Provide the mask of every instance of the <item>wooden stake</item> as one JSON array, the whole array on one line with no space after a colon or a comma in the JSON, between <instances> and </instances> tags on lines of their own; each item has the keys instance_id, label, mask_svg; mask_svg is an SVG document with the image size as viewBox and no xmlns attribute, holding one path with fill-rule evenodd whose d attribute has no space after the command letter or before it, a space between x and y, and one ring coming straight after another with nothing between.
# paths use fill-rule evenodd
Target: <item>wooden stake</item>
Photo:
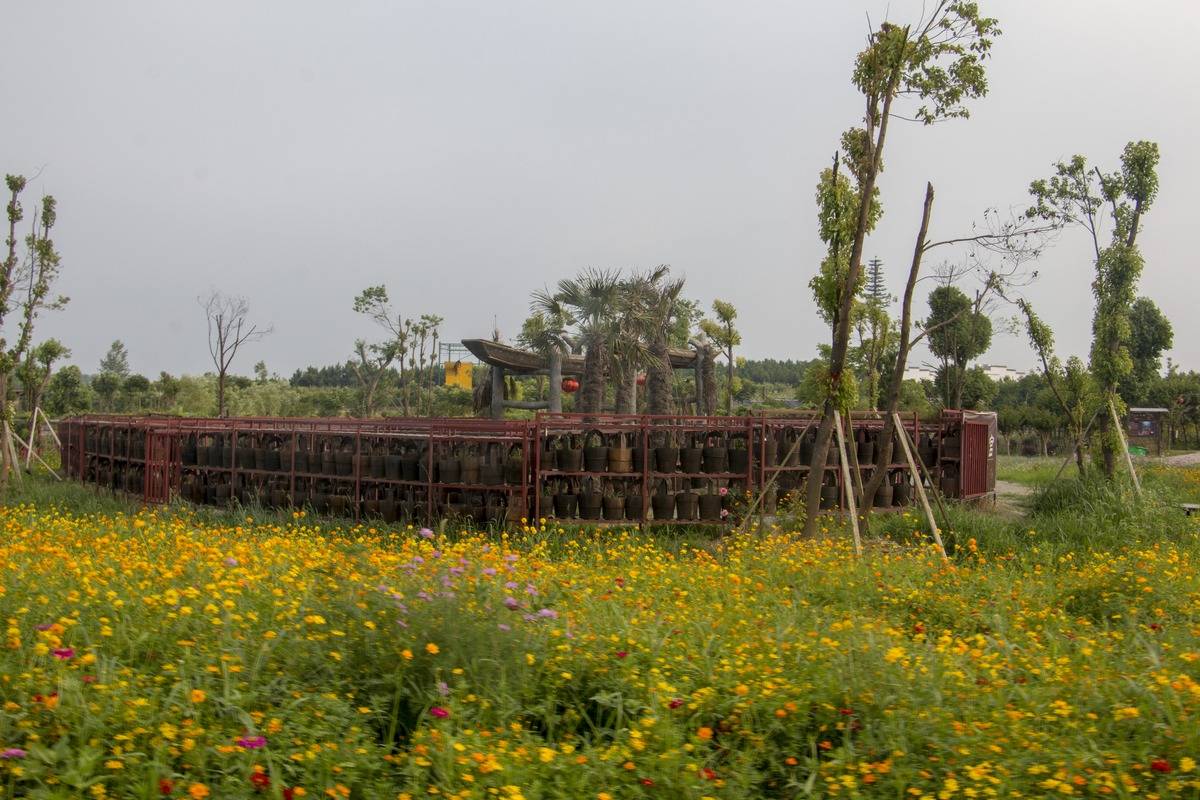
<instances>
[{"instance_id":1,"label":"wooden stake","mask_svg":"<svg viewBox=\"0 0 1200 800\"><path fill-rule=\"evenodd\" d=\"M850 467L842 425L840 411L834 409L834 423L837 435L837 440L841 458L840 460L844 483L846 490L846 497L852 530L856 554L862 556L862 545L857 513L857 507L854 495L855 491L850 472ZM812 480L811 473L808 480Z\"/></svg>"},{"instance_id":2,"label":"wooden stake","mask_svg":"<svg viewBox=\"0 0 1200 800\"><path fill-rule=\"evenodd\" d=\"M37 459L55 478L60 481L63 479L38 455L33 453L33 457ZM27 449L27 452L32 453L32 448L27 444L16 434L12 432L11 436L20 444Z\"/></svg>"},{"instance_id":3,"label":"wooden stake","mask_svg":"<svg viewBox=\"0 0 1200 800\"><path fill-rule=\"evenodd\" d=\"M1109 408L1115 428L1117 432L1129 471L1132 477L1138 497L1142 498L1142 490L1140 484L1140 480L1135 468L1125 435L1124 429L1121 425L1115 406L1110 397L1109 404Z\"/></svg>"},{"instance_id":4,"label":"wooden stake","mask_svg":"<svg viewBox=\"0 0 1200 800\"><path fill-rule=\"evenodd\" d=\"M861 465L857 456L857 446L855 442L851 415L848 414L845 419L846 423L848 447L851 457L854 478L859 494L859 499L865 503L865 492L862 478ZM861 518L863 528L868 535L870 535L869 515L863 514Z\"/></svg>"},{"instance_id":5,"label":"wooden stake","mask_svg":"<svg viewBox=\"0 0 1200 800\"><path fill-rule=\"evenodd\" d=\"M924 484L909 445L907 432L897 412L893 414L894 423L900 434L900 443L912 475L917 493L930 526L933 537L943 558L948 558L941 536L924 488Z\"/></svg>"},{"instance_id":6,"label":"wooden stake","mask_svg":"<svg viewBox=\"0 0 1200 800\"><path fill-rule=\"evenodd\" d=\"M751 518L760 505L768 490L777 483L779 472L774 472L760 489L758 494L751 503L747 510L742 523L739 527L739 533L744 533L747 529ZM784 462L788 461L794 453L798 451L801 439L812 427L814 423L810 422L793 444L792 448L785 454ZM765 459L765 451L760 455Z\"/></svg>"},{"instance_id":7,"label":"wooden stake","mask_svg":"<svg viewBox=\"0 0 1200 800\"><path fill-rule=\"evenodd\" d=\"M19 467L20 461L13 444L13 439L15 436L7 419L3 424L2 441L0 444L4 450L5 462L4 469L16 477L17 481L23 481L23 477Z\"/></svg>"}]
</instances>

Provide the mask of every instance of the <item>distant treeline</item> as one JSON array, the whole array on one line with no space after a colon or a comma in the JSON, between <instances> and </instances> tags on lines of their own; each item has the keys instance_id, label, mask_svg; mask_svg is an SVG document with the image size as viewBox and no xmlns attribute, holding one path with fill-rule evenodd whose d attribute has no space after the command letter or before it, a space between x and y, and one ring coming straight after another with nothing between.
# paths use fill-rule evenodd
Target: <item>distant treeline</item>
<instances>
[{"instance_id":1,"label":"distant treeline","mask_svg":"<svg viewBox=\"0 0 1200 800\"><path fill-rule=\"evenodd\" d=\"M756 383L771 383L778 384L799 385L812 361L787 359L783 360L768 358L769 359L739 360L737 367L737 375L744 380Z\"/></svg>"}]
</instances>

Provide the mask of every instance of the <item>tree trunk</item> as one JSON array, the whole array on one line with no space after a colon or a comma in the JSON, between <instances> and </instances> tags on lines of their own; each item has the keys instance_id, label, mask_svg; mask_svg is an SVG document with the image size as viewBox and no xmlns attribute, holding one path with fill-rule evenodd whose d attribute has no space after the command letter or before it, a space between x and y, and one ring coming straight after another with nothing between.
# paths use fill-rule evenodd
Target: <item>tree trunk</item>
<instances>
[{"instance_id":1,"label":"tree trunk","mask_svg":"<svg viewBox=\"0 0 1200 800\"><path fill-rule=\"evenodd\" d=\"M669 349L666 336L655 336L650 345L650 358L647 368L648 413L655 415L666 415L675 413L672 382L674 377L669 358Z\"/></svg>"},{"instance_id":2,"label":"tree trunk","mask_svg":"<svg viewBox=\"0 0 1200 800\"><path fill-rule=\"evenodd\" d=\"M18 467L10 462L10 431L8 425L8 376L0 373L0 500L6 498L10 475L10 470L14 470Z\"/></svg>"},{"instance_id":3,"label":"tree trunk","mask_svg":"<svg viewBox=\"0 0 1200 800\"><path fill-rule=\"evenodd\" d=\"M912 325L912 303L923 257L934 198L934 191L931 183L927 183L921 221L903 298L900 334L896 359L890 379L881 435L877 445L875 465L870 478L864 488L863 513L869 512L872 508L875 495L886 478L888 466L891 462L895 436L894 415L898 410L907 358L912 345L911 333Z\"/></svg>"},{"instance_id":4,"label":"tree trunk","mask_svg":"<svg viewBox=\"0 0 1200 800\"><path fill-rule=\"evenodd\" d=\"M606 356L604 344L596 337L587 344L585 355L583 385L579 393L580 405L578 410L584 413L597 413L602 410L605 393L605 364Z\"/></svg>"},{"instance_id":5,"label":"tree trunk","mask_svg":"<svg viewBox=\"0 0 1200 800\"><path fill-rule=\"evenodd\" d=\"M716 415L718 393L715 378L715 352L710 348L705 348L702 352L702 373L704 377L704 415Z\"/></svg>"},{"instance_id":6,"label":"tree trunk","mask_svg":"<svg viewBox=\"0 0 1200 800\"><path fill-rule=\"evenodd\" d=\"M804 532L804 537L812 537L816 531L821 485L833 431L836 389L841 380L850 341L851 310L854 302L854 291L861 269L861 259L874 196L874 189L881 162L890 116L890 110L900 75L898 67L889 79L879 120L879 132L871 153L871 162L860 188L860 209L848 264L845 283L832 343L829 373L831 386L823 405L823 415L818 429L807 483Z\"/></svg>"},{"instance_id":7,"label":"tree trunk","mask_svg":"<svg viewBox=\"0 0 1200 800\"><path fill-rule=\"evenodd\" d=\"M733 414L733 397L734 367L733 349L731 345L726 355L728 359L727 370L726 405L726 412L729 416Z\"/></svg>"},{"instance_id":8,"label":"tree trunk","mask_svg":"<svg viewBox=\"0 0 1200 800\"><path fill-rule=\"evenodd\" d=\"M217 416L222 418L225 417L225 386L226 374L224 369L220 369L218 373L217 400L218 403Z\"/></svg>"},{"instance_id":9,"label":"tree trunk","mask_svg":"<svg viewBox=\"0 0 1200 800\"><path fill-rule=\"evenodd\" d=\"M615 399L615 409L618 414L636 414L637 377L635 369L626 367L621 371Z\"/></svg>"}]
</instances>

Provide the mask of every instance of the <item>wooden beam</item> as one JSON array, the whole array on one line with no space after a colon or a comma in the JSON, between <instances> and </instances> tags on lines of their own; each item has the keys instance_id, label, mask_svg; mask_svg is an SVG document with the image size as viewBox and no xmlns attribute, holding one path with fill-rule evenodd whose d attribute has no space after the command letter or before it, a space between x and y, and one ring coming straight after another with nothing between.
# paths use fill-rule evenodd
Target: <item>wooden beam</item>
<instances>
[{"instance_id":1,"label":"wooden beam","mask_svg":"<svg viewBox=\"0 0 1200 800\"><path fill-rule=\"evenodd\" d=\"M840 412L835 409L834 419L840 456L841 469L846 490L846 498L853 536L856 554L862 556L862 542L858 523L857 508L854 495L855 491L850 472L850 467ZM809 480L814 478L810 471Z\"/></svg>"},{"instance_id":2,"label":"wooden beam","mask_svg":"<svg viewBox=\"0 0 1200 800\"><path fill-rule=\"evenodd\" d=\"M1133 480L1138 497L1141 498L1142 494L1142 490L1140 484L1140 480L1129 452L1129 446L1122 426L1114 404L1110 398L1108 404L1112 419L1117 432L1126 463Z\"/></svg>"},{"instance_id":3,"label":"wooden beam","mask_svg":"<svg viewBox=\"0 0 1200 800\"><path fill-rule=\"evenodd\" d=\"M895 426L899 434L899 440L915 484L915 488L930 526L932 535L943 558L948 558L939 530L925 491L923 482L912 452L909 445L909 440L907 431L904 427L898 411L893 416Z\"/></svg>"}]
</instances>

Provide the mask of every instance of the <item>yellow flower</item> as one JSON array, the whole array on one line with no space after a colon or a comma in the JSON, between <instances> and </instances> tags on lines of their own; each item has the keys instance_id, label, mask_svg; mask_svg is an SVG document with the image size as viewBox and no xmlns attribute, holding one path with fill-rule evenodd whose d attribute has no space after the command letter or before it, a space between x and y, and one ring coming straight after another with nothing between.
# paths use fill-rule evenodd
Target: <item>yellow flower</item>
<instances>
[{"instance_id":1,"label":"yellow flower","mask_svg":"<svg viewBox=\"0 0 1200 800\"><path fill-rule=\"evenodd\" d=\"M440 648L436 644L431 642L425 645L425 650L428 654L432 655L436 655L440 652Z\"/></svg>"},{"instance_id":2,"label":"yellow flower","mask_svg":"<svg viewBox=\"0 0 1200 800\"><path fill-rule=\"evenodd\" d=\"M190 698L192 703L197 704L203 703L206 700L207 696L205 691L200 689L193 689L190 693Z\"/></svg>"},{"instance_id":3,"label":"yellow flower","mask_svg":"<svg viewBox=\"0 0 1200 800\"><path fill-rule=\"evenodd\" d=\"M123 764L120 760L113 759L105 762L105 768L112 770L119 770L123 768Z\"/></svg>"},{"instance_id":4,"label":"yellow flower","mask_svg":"<svg viewBox=\"0 0 1200 800\"><path fill-rule=\"evenodd\" d=\"M1181 772L1190 772L1194 770L1196 766L1196 761L1189 757L1184 757L1180 759L1179 766Z\"/></svg>"}]
</instances>

